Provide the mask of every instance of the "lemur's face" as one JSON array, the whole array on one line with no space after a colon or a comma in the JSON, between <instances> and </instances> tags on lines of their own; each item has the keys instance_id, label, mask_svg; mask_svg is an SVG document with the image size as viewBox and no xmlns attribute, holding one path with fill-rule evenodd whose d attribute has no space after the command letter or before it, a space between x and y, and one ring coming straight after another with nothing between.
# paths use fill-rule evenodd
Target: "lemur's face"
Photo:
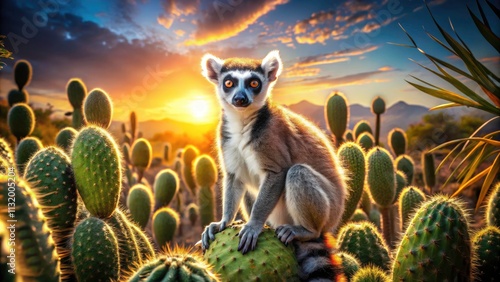
<instances>
[{"instance_id":1,"label":"lemur's face","mask_svg":"<svg viewBox=\"0 0 500 282\"><path fill-rule=\"evenodd\" d=\"M222 60L209 54L205 55L202 60L203 75L210 81L215 84L219 98L223 107L243 111L250 109L258 109L264 105L270 91L277 79L281 71L282 66L278 51L271 51L263 60L259 60L238 58L233 58Z\"/></svg>"}]
</instances>

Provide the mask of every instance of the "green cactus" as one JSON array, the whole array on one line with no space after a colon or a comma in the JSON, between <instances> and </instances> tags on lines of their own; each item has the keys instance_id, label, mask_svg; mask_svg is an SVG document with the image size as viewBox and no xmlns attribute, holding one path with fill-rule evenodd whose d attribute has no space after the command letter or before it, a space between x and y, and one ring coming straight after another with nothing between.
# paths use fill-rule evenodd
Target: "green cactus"
<instances>
[{"instance_id":1,"label":"green cactus","mask_svg":"<svg viewBox=\"0 0 500 282\"><path fill-rule=\"evenodd\" d=\"M21 90L11 89L13 90L9 91L7 98L9 106L10 107L11 107L16 104L21 103L29 104L29 95L27 91L25 90Z\"/></svg>"},{"instance_id":2,"label":"green cactus","mask_svg":"<svg viewBox=\"0 0 500 282\"><path fill-rule=\"evenodd\" d=\"M215 239L204 253L204 258L214 267L214 271L220 275L222 281L298 281L298 277L299 267L292 246L286 246L275 236L275 231L265 226L258 238L256 249L244 255L238 251L239 238L238 234L244 224L237 222L215 235Z\"/></svg>"},{"instance_id":3,"label":"green cactus","mask_svg":"<svg viewBox=\"0 0 500 282\"><path fill-rule=\"evenodd\" d=\"M381 114L383 114L384 113L386 109L385 102L381 97L376 97L373 101L371 107L371 109L372 113L376 115L376 120L375 141L375 145L379 147L380 128L381 118Z\"/></svg>"},{"instance_id":4,"label":"green cactus","mask_svg":"<svg viewBox=\"0 0 500 282\"><path fill-rule=\"evenodd\" d=\"M137 127L138 129L137 122L137 117L135 112L131 112L130 114L131 136L132 139L130 140L135 140L137 137Z\"/></svg>"},{"instance_id":5,"label":"green cactus","mask_svg":"<svg viewBox=\"0 0 500 282\"><path fill-rule=\"evenodd\" d=\"M368 190L367 184L365 182L365 185L363 189L363 192L360 203L359 202L359 207L367 214L371 211L372 207L372 203Z\"/></svg>"},{"instance_id":6,"label":"green cactus","mask_svg":"<svg viewBox=\"0 0 500 282\"><path fill-rule=\"evenodd\" d=\"M397 251L393 266L393 277L398 280L411 281L471 281L472 255L468 217L464 209L463 203L456 199L443 196L436 196L423 204L416 212L408 226Z\"/></svg>"},{"instance_id":7,"label":"green cactus","mask_svg":"<svg viewBox=\"0 0 500 282\"><path fill-rule=\"evenodd\" d=\"M56 136L55 142L58 147L64 150L67 155L71 155L71 149L72 143L78 133L74 128L70 127L66 127L62 129L61 129Z\"/></svg>"},{"instance_id":8,"label":"green cactus","mask_svg":"<svg viewBox=\"0 0 500 282\"><path fill-rule=\"evenodd\" d=\"M216 275L212 273L210 264L209 265L197 254L182 250L175 249L165 255L150 261L142 265L127 280L129 282L140 282L144 281L159 282L174 282L178 281L183 282L197 281L201 282L205 281L210 282L215 282L219 281Z\"/></svg>"},{"instance_id":9,"label":"green cactus","mask_svg":"<svg viewBox=\"0 0 500 282\"><path fill-rule=\"evenodd\" d=\"M81 221L75 229L73 237L71 256L74 264L75 272L77 278L79 282L92 281L118 281L120 270L118 241L111 227L100 219L94 217L90 217Z\"/></svg>"},{"instance_id":10,"label":"green cactus","mask_svg":"<svg viewBox=\"0 0 500 282\"><path fill-rule=\"evenodd\" d=\"M367 120L360 120L355 126L353 130L355 140L357 140L362 133L367 132L371 134L373 134L370 124Z\"/></svg>"},{"instance_id":11,"label":"green cactus","mask_svg":"<svg viewBox=\"0 0 500 282\"><path fill-rule=\"evenodd\" d=\"M378 232L376 228L372 223L366 222L362 222L360 223L349 223L340 229L338 239L338 246L339 250L353 254L359 261L362 266L375 265L387 271L390 269L390 253L382 237Z\"/></svg>"},{"instance_id":12,"label":"green cactus","mask_svg":"<svg viewBox=\"0 0 500 282\"><path fill-rule=\"evenodd\" d=\"M372 135L370 133L366 132L364 132L359 135L357 139L357 143L365 150L363 151L369 151L374 146L375 142Z\"/></svg>"},{"instance_id":13,"label":"green cactus","mask_svg":"<svg viewBox=\"0 0 500 282\"><path fill-rule=\"evenodd\" d=\"M375 207L371 209L369 215L368 215L370 222L371 222L379 229L377 230L381 230L381 215L379 210L377 210L379 209Z\"/></svg>"},{"instance_id":14,"label":"green cactus","mask_svg":"<svg viewBox=\"0 0 500 282\"><path fill-rule=\"evenodd\" d=\"M188 217L190 221L192 226L194 226L199 216L199 210L198 206L194 203L190 203L192 204L188 205L186 210L187 212L187 217Z\"/></svg>"},{"instance_id":15,"label":"green cactus","mask_svg":"<svg viewBox=\"0 0 500 282\"><path fill-rule=\"evenodd\" d=\"M391 281L390 277L382 270L379 268L375 266L368 266L366 267L360 268L353 277L352 280L354 282L387 282Z\"/></svg>"},{"instance_id":16,"label":"green cactus","mask_svg":"<svg viewBox=\"0 0 500 282\"><path fill-rule=\"evenodd\" d=\"M344 94L336 92L329 96L327 102L325 106L325 117L328 123L329 129L335 137L337 147L344 141L343 138L344 133L346 130L349 119L349 110L348 103Z\"/></svg>"},{"instance_id":17,"label":"green cactus","mask_svg":"<svg viewBox=\"0 0 500 282\"><path fill-rule=\"evenodd\" d=\"M127 200L127 206L130 212L132 220L138 224L140 228L145 228L149 221L150 215L153 208L153 196L149 188L141 184L136 184L130 189L129 194Z\"/></svg>"},{"instance_id":18,"label":"green cactus","mask_svg":"<svg viewBox=\"0 0 500 282\"><path fill-rule=\"evenodd\" d=\"M72 126L77 130L86 125L86 123L83 112L83 103L87 93L87 90L85 85L80 79L74 78L68 82L67 87L67 93L69 101L73 108L72 117Z\"/></svg>"},{"instance_id":19,"label":"green cactus","mask_svg":"<svg viewBox=\"0 0 500 282\"><path fill-rule=\"evenodd\" d=\"M133 173L131 169L127 164L124 169L124 171L128 186L130 187L134 184L136 184L132 181L134 181L133 177Z\"/></svg>"},{"instance_id":20,"label":"green cactus","mask_svg":"<svg viewBox=\"0 0 500 282\"><path fill-rule=\"evenodd\" d=\"M131 164L131 160L130 153L131 150L129 144L127 143L123 143L122 146L122 155L125 162L125 165Z\"/></svg>"},{"instance_id":21,"label":"green cactus","mask_svg":"<svg viewBox=\"0 0 500 282\"><path fill-rule=\"evenodd\" d=\"M392 151L396 157L400 156L405 154L407 145L407 139L406 134L403 130L399 128L395 128L389 132L388 137L389 144Z\"/></svg>"},{"instance_id":22,"label":"green cactus","mask_svg":"<svg viewBox=\"0 0 500 282\"><path fill-rule=\"evenodd\" d=\"M500 272L500 229L494 226L488 226L477 233L472 240L474 251L477 258L476 267L477 265L475 278L479 281L496 281L497 277Z\"/></svg>"},{"instance_id":23,"label":"green cactus","mask_svg":"<svg viewBox=\"0 0 500 282\"><path fill-rule=\"evenodd\" d=\"M210 156L206 155L202 155L197 158L194 162L195 174L195 180L196 184L199 188L198 202L199 206L200 215L200 219L202 227L206 226L215 220L215 197L214 186L217 180L217 169L214 160Z\"/></svg>"},{"instance_id":24,"label":"green cactus","mask_svg":"<svg viewBox=\"0 0 500 282\"><path fill-rule=\"evenodd\" d=\"M164 151L163 158L165 162L169 162L171 157L171 145L170 143L166 143L164 146Z\"/></svg>"},{"instance_id":25,"label":"green cactus","mask_svg":"<svg viewBox=\"0 0 500 282\"><path fill-rule=\"evenodd\" d=\"M26 165L32 156L37 152L43 148L43 146L41 142L38 138L34 137L27 137L22 140L18 145L15 155L16 161L17 170L22 176L24 173Z\"/></svg>"},{"instance_id":26,"label":"green cactus","mask_svg":"<svg viewBox=\"0 0 500 282\"><path fill-rule=\"evenodd\" d=\"M354 142L354 138L352 130L347 129L345 133L343 139L348 142Z\"/></svg>"},{"instance_id":27,"label":"green cactus","mask_svg":"<svg viewBox=\"0 0 500 282\"><path fill-rule=\"evenodd\" d=\"M134 142L132 146L131 161L132 165L137 168L138 176L138 181L141 181L144 173L150 166L152 161L152 149L149 141L143 138L139 138Z\"/></svg>"},{"instance_id":28,"label":"green cactus","mask_svg":"<svg viewBox=\"0 0 500 282\"><path fill-rule=\"evenodd\" d=\"M83 107L86 120L89 124L94 124L106 129L110 126L113 113L113 107L111 99L107 93L103 89L96 88L91 91L86 98Z\"/></svg>"},{"instance_id":29,"label":"green cactus","mask_svg":"<svg viewBox=\"0 0 500 282\"><path fill-rule=\"evenodd\" d=\"M167 207L165 207L156 211L153 217L153 232L155 240L159 248L165 247L168 243L172 241L175 235L175 233L180 223L180 219L178 213L172 209Z\"/></svg>"},{"instance_id":30,"label":"green cactus","mask_svg":"<svg viewBox=\"0 0 500 282\"><path fill-rule=\"evenodd\" d=\"M491 226L495 226L500 228L500 182L496 184L496 185L491 193L491 195L489 198L487 206L486 217L487 225Z\"/></svg>"},{"instance_id":31,"label":"green cactus","mask_svg":"<svg viewBox=\"0 0 500 282\"><path fill-rule=\"evenodd\" d=\"M35 116L33 110L26 104L21 103L15 105L9 110L7 118L8 125L10 130L13 135L17 138L18 142L23 138L30 135L33 131L36 123Z\"/></svg>"},{"instance_id":32,"label":"green cactus","mask_svg":"<svg viewBox=\"0 0 500 282\"><path fill-rule=\"evenodd\" d=\"M396 170L396 187L394 201L393 199L393 204L397 202L399 198L399 196L405 187L409 186L408 185L407 181L406 176L403 172L398 170L397 172Z\"/></svg>"},{"instance_id":33,"label":"green cactus","mask_svg":"<svg viewBox=\"0 0 500 282\"><path fill-rule=\"evenodd\" d=\"M407 185L412 185L414 176L414 164L413 160L410 156L406 155L399 155L395 160L395 164L396 168L398 171L402 171L406 176L407 181Z\"/></svg>"},{"instance_id":34,"label":"green cactus","mask_svg":"<svg viewBox=\"0 0 500 282\"><path fill-rule=\"evenodd\" d=\"M434 188L436 184L436 179L435 168L434 155L431 153L427 152L423 152L422 155L422 169L425 186L429 193L432 193Z\"/></svg>"},{"instance_id":35,"label":"green cactus","mask_svg":"<svg viewBox=\"0 0 500 282\"><path fill-rule=\"evenodd\" d=\"M124 134L123 141L122 143L130 145L132 145L132 138L130 134L130 133L127 132Z\"/></svg>"},{"instance_id":36,"label":"green cactus","mask_svg":"<svg viewBox=\"0 0 500 282\"><path fill-rule=\"evenodd\" d=\"M190 190L192 193L192 195L196 195L196 184L194 179L193 170L193 164L194 160L198 157L199 153L198 149L191 145L187 145L184 149L182 153L182 165L183 163L182 172L182 176L183 180L186 185Z\"/></svg>"},{"instance_id":37,"label":"green cactus","mask_svg":"<svg viewBox=\"0 0 500 282\"><path fill-rule=\"evenodd\" d=\"M146 261L155 257L155 253L153 248L151 244L151 239L136 225L130 222L129 226L133 233L139 250L141 255L141 259L142 261Z\"/></svg>"},{"instance_id":38,"label":"green cactus","mask_svg":"<svg viewBox=\"0 0 500 282\"><path fill-rule=\"evenodd\" d=\"M1 158L8 162L9 165L12 166L15 164L15 160L13 151L12 150L10 145L4 138L0 137L0 158Z\"/></svg>"},{"instance_id":39,"label":"green cactus","mask_svg":"<svg viewBox=\"0 0 500 282\"><path fill-rule=\"evenodd\" d=\"M360 262L352 255L348 253L344 252L337 252L333 255L335 260L336 259L340 260L342 266L342 270L347 280L347 281L351 281L352 278L359 269L361 266L360 267Z\"/></svg>"},{"instance_id":40,"label":"green cactus","mask_svg":"<svg viewBox=\"0 0 500 282\"><path fill-rule=\"evenodd\" d=\"M350 219L351 222L356 222L367 221L369 220L368 217L365 212L361 209L356 209L351 218Z\"/></svg>"},{"instance_id":41,"label":"green cactus","mask_svg":"<svg viewBox=\"0 0 500 282\"><path fill-rule=\"evenodd\" d=\"M122 122L121 127L122 134L125 134L127 132L126 125L127 124L123 123Z\"/></svg>"},{"instance_id":42,"label":"green cactus","mask_svg":"<svg viewBox=\"0 0 500 282\"><path fill-rule=\"evenodd\" d=\"M11 185L12 181L6 176L0 175L0 218L5 223L9 232L15 233L15 243L12 247L15 251L16 275L20 276L24 281L55 282L60 281L60 267L59 260L54 243L51 232L47 225L47 220L44 216L35 195L27 183L20 179L15 182L15 185ZM11 207L12 199L14 193L15 205L15 209ZM16 223L8 222L15 217Z\"/></svg>"},{"instance_id":43,"label":"green cactus","mask_svg":"<svg viewBox=\"0 0 500 282\"><path fill-rule=\"evenodd\" d=\"M399 208L401 223L401 230L404 230L411 219L410 215L411 216L419 207L426 199L425 195L420 189L415 187L409 186L404 189L401 193L399 197Z\"/></svg>"},{"instance_id":44,"label":"green cactus","mask_svg":"<svg viewBox=\"0 0 500 282\"><path fill-rule=\"evenodd\" d=\"M102 218L107 218L113 213L117 205L121 189L122 172L121 165L121 157L117 145L114 140L108 132L101 128L96 126L90 126L81 130L74 141L71 159L73 165L75 177L79 193L89 212L94 216Z\"/></svg>"},{"instance_id":45,"label":"green cactus","mask_svg":"<svg viewBox=\"0 0 500 282\"><path fill-rule=\"evenodd\" d=\"M179 189L179 179L177 175L173 170L169 169L164 169L157 174L155 178L154 185L155 207L156 209L168 206L178 191Z\"/></svg>"},{"instance_id":46,"label":"green cactus","mask_svg":"<svg viewBox=\"0 0 500 282\"><path fill-rule=\"evenodd\" d=\"M363 150L360 146L352 142L346 142L338 149L337 153L341 161L344 165L347 175L348 175L347 186L349 190L349 196L345 203L344 213L343 213L341 222L346 222L353 214L357 207L363 193L366 169L365 168L365 160Z\"/></svg>"},{"instance_id":47,"label":"green cactus","mask_svg":"<svg viewBox=\"0 0 500 282\"><path fill-rule=\"evenodd\" d=\"M388 245L392 245L394 241L395 235L391 221L390 208L394 200L396 192L396 178L393 164L393 160L390 154L384 148L376 147L368 152L367 157L367 168L368 170L367 181L372 199L380 206L380 211L382 215L383 231L384 237Z\"/></svg>"},{"instance_id":48,"label":"green cactus","mask_svg":"<svg viewBox=\"0 0 500 282\"><path fill-rule=\"evenodd\" d=\"M17 86L20 91L23 90L24 87L30 83L32 76L32 68L30 63L26 60L19 60L15 63L14 70L14 79Z\"/></svg>"},{"instance_id":49,"label":"green cactus","mask_svg":"<svg viewBox=\"0 0 500 282\"><path fill-rule=\"evenodd\" d=\"M111 217L105 220L107 224L111 227L117 239L119 249L120 269L120 276L124 275L132 271L135 265L142 262L141 257L141 251L138 244L131 226L133 224L128 221L126 217L120 209L117 209L112 215Z\"/></svg>"}]
</instances>

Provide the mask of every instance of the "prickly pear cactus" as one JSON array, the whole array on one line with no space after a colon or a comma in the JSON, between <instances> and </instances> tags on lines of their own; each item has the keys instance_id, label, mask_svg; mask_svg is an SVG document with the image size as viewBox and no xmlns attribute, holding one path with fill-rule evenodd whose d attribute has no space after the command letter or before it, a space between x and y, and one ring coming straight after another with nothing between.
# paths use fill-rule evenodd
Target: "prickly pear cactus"
<instances>
[{"instance_id":1,"label":"prickly pear cactus","mask_svg":"<svg viewBox=\"0 0 500 282\"><path fill-rule=\"evenodd\" d=\"M362 209L356 209L351 218L350 219L351 222L356 222L367 221L369 220L368 217Z\"/></svg>"},{"instance_id":2,"label":"prickly pear cactus","mask_svg":"<svg viewBox=\"0 0 500 282\"><path fill-rule=\"evenodd\" d=\"M87 90L85 85L80 79L74 78L68 82L67 87L67 93L69 101L73 108L72 117L72 126L78 131L83 125L84 127L86 123L83 112L83 103L87 93Z\"/></svg>"},{"instance_id":3,"label":"prickly pear cactus","mask_svg":"<svg viewBox=\"0 0 500 282\"><path fill-rule=\"evenodd\" d=\"M493 226L488 226L477 233L473 239L473 247L477 258L476 265L475 278L479 281L496 281L500 272L500 229Z\"/></svg>"},{"instance_id":4,"label":"prickly pear cactus","mask_svg":"<svg viewBox=\"0 0 500 282\"><path fill-rule=\"evenodd\" d=\"M78 133L74 128L70 127L66 127L66 128L61 129L56 136L55 142L58 147L64 150L64 151L69 157L71 154L71 149L72 143Z\"/></svg>"},{"instance_id":5,"label":"prickly pear cactus","mask_svg":"<svg viewBox=\"0 0 500 282\"><path fill-rule=\"evenodd\" d=\"M13 90L9 91L7 98L9 106L10 107L11 107L16 104L20 103L24 103L28 104L29 102L29 95L27 91L25 90L24 89L20 91L15 89L11 89Z\"/></svg>"},{"instance_id":6,"label":"prickly pear cactus","mask_svg":"<svg viewBox=\"0 0 500 282\"><path fill-rule=\"evenodd\" d=\"M96 217L105 218L109 217L114 211L117 205L120 193L122 174L120 153L114 140L106 130L96 126L90 126L81 130L74 141L71 159L73 165L75 177L79 193L89 212Z\"/></svg>"},{"instance_id":7,"label":"prickly pear cactus","mask_svg":"<svg viewBox=\"0 0 500 282\"><path fill-rule=\"evenodd\" d=\"M170 169L164 169L157 174L155 178L154 185L154 190L155 204L156 208L159 208L168 206L172 200L179 189L179 179L176 172Z\"/></svg>"},{"instance_id":8,"label":"prickly pear cactus","mask_svg":"<svg viewBox=\"0 0 500 282\"><path fill-rule=\"evenodd\" d=\"M401 223L401 230L404 230L411 219L410 216L419 208L420 204L424 202L426 197L424 193L420 189L411 186L404 189L401 193L399 200L399 208Z\"/></svg>"},{"instance_id":9,"label":"prickly pear cactus","mask_svg":"<svg viewBox=\"0 0 500 282\"><path fill-rule=\"evenodd\" d=\"M155 253L151 243L151 239L136 225L132 223L125 218L125 221L127 221L131 224L128 224L130 228L133 233L139 250L141 255L141 259L142 261L146 261L155 257Z\"/></svg>"},{"instance_id":10,"label":"prickly pear cactus","mask_svg":"<svg viewBox=\"0 0 500 282\"><path fill-rule=\"evenodd\" d=\"M236 223L215 235L215 239L206 251L204 257L214 268L215 273L219 274L222 281L298 281L298 275L299 267L297 263L293 249L290 244L287 248L276 236L274 231L266 226L259 236L256 249L244 255L238 251L239 238L238 234L244 224Z\"/></svg>"},{"instance_id":11,"label":"prickly pear cactus","mask_svg":"<svg viewBox=\"0 0 500 282\"><path fill-rule=\"evenodd\" d=\"M356 282L390 282L391 280L390 278L384 271L377 267L373 266L368 266L366 267L360 268L353 277L351 281Z\"/></svg>"},{"instance_id":12,"label":"prickly pear cactus","mask_svg":"<svg viewBox=\"0 0 500 282\"><path fill-rule=\"evenodd\" d=\"M32 156L37 152L43 148L43 146L41 142L38 138L34 137L27 137L22 140L19 143L15 154L17 170L22 176L24 173L26 165Z\"/></svg>"},{"instance_id":13,"label":"prickly pear cactus","mask_svg":"<svg viewBox=\"0 0 500 282\"><path fill-rule=\"evenodd\" d=\"M72 248L71 255L75 270L76 276L79 282L92 281L118 281L120 270L118 241L111 227L100 219L93 217L89 217L80 222L75 229L72 240Z\"/></svg>"},{"instance_id":14,"label":"prickly pear cactus","mask_svg":"<svg viewBox=\"0 0 500 282\"><path fill-rule=\"evenodd\" d=\"M189 219L192 226L194 226L199 216L199 209L197 205L193 203L191 203L191 204L187 206L187 216Z\"/></svg>"},{"instance_id":15,"label":"prickly pear cactus","mask_svg":"<svg viewBox=\"0 0 500 282\"><path fill-rule=\"evenodd\" d=\"M414 164L413 160L410 156L406 155L399 155L395 160L395 166L398 171L402 171L406 176L408 185L412 185L414 176Z\"/></svg>"},{"instance_id":16,"label":"prickly pear cactus","mask_svg":"<svg viewBox=\"0 0 500 282\"><path fill-rule=\"evenodd\" d=\"M153 217L153 234L159 248L165 247L169 242L173 240L177 229L180 223L180 219L178 213L172 209L165 207L156 211Z\"/></svg>"},{"instance_id":17,"label":"prickly pear cactus","mask_svg":"<svg viewBox=\"0 0 500 282\"><path fill-rule=\"evenodd\" d=\"M352 130L348 129L350 130L346 130L346 131L343 138L344 140L349 142L353 142L355 141L354 138Z\"/></svg>"},{"instance_id":18,"label":"prickly pear cactus","mask_svg":"<svg viewBox=\"0 0 500 282\"><path fill-rule=\"evenodd\" d=\"M47 220L44 216L35 195L27 183L22 180L15 181L16 185L10 185L11 182L7 176L0 175L0 218L6 225L8 231L16 234L14 247L16 263L16 275L20 276L24 281L53 282L59 282L61 276L58 256L51 232L47 225ZM14 193L16 208L12 209L9 204L13 202L9 193ZM15 224L7 221L15 219Z\"/></svg>"},{"instance_id":19,"label":"prickly pear cactus","mask_svg":"<svg viewBox=\"0 0 500 282\"><path fill-rule=\"evenodd\" d=\"M127 201L127 206L130 212L132 220L138 224L140 228L145 228L149 221L150 215L153 208L153 196L149 188L141 184L135 184L131 189L128 196Z\"/></svg>"},{"instance_id":20,"label":"prickly pear cactus","mask_svg":"<svg viewBox=\"0 0 500 282\"><path fill-rule=\"evenodd\" d=\"M30 63L26 60L18 60L15 65L14 68L14 78L15 82L18 87L19 90L23 90L24 87L30 83L32 76L32 68Z\"/></svg>"},{"instance_id":21,"label":"prickly pear cactus","mask_svg":"<svg viewBox=\"0 0 500 282\"><path fill-rule=\"evenodd\" d=\"M195 169L195 182L199 188L198 199L201 224L203 228L205 226L216 220L215 219L215 197L214 186L217 180L217 169L215 163L213 159L207 155L202 155L195 160L193 165Z\"/></svg>"},{"instance_id":22,"label":"prickly pear cactus","mask_svg":"<svg viewBox=\"0 0 500 282\"><path fill-rule=\"evenodd\" d=\"M355 139L356 141L362 133L367 132L371 134L373 134L370 124L367 120L360 120L355 126L353 130Z\"/></svg>"},{"instance_id":23,"label":"prickly pear cactus","mask_svg":"<svg viewBox=\"0 0 500 282\"><path fill-rule=\"evenodd\" d=\"M218 277L211 271L211 266L206 263L198 254L188 252L184 250L175 249L165 255L153 260L147 262L140 266L131 276L127 281L130 282L140 282L144 281L159 282L183 282L198 281L215 282L219 281Z\"/></svg>"},{"instance_id":24,"label":"prickly pear cactus","mask_svg":"<svg viewBox=\"0 0 500 282\"><path fill-rule=\"evenodd\" d=\"M463 203L458 200L444 196L436 196L423 204L417 211L408 226L396 254L393 265L393 277L398 280L411 281L471 281L471 261L472 255L468 218Z\"/></svg>"},{"instance_id":25,"label":"prickly pear cactus","mask_svg":"<svg viewBox=\"0 0 500 282\"><path fill-rule=\"evenodd\" d=\"M136 167L138 171L139 175L139 182L142 178L143 174L146 169L148 169L151 164L152 160L152 149L149 141L143 138L139 138L134 142L132 146L131 161L132 165Z\"/></svg>"},{"instance_id":26,"label":"prickly pear cactus","mask_svg":"<svg viewBox=\"0 0 500 282\"><path fill-rule=\"evenodd\" d=\"M86 120L89 124L97 125L105 129L107 129L111 123L113 112L113 107L111 99L107 93L103 89L96 88L91 91L86 98L84 104L84 113Z\"/></svg>"},{"instance_id":27,"label":"prickly pear cactus","mask_svg":"<svg viewBox=\"0 0 500 282\"><path fill-rule=\"evenodd\" d=\"M495 226L500 228L500 182L496 184L496 185L492 192L488 202L487 208L486 215L487 224L491 226Z\"/></svg>"},{"instance_id":28,"label":"prickly pear cactus","mask_svg":"<svg viewBox=\"0 0 500 282\"><path fill-rule=\"evenodd\" d=\"M343 135L346 130L349 119L349 109L347 101L344 94L336 92L329 96L327 103L325 107L325 116L330 130L335 137L337 146L339 146L343 141Z\"/></svg>"},{"instance_id":29,"label":"prickly pear cactus","mask_svg":"<svg viewBox=\"0 0 500 282\"><path fill-rule=\"evenodd\" d=\"M378 232L375 226L368 222L364 222L360 223L349 223L340 229L338 239L338 246L340 251L347 252L353 255L358 259L362 266L366 266L372 264L377 266L385 270L389 270L390 266L390 258L389 251L382 237Z\"/></svg>"},{"instance_id":30,"label":"prickly pear cactus","mask_svg":"<svg viewBox=\"0 0 500 282\"><path fill-rule=\"evenodd\" d=\"M406 176L402 171L396 171L396 185L395 196L393 201L393 205L399 198L399 196L405 187L409 186L408 185L407 181Z\"/></svg>"},{"instance_id":31,"label":"prickly pear cactus","mask_svg":"<svg viewBox=\"0 0 500 282\"><path fill-rule=\"evenodd\" d=\"M373 207L370 211L369 215L368 215L370 222L371 222L379 229L377 230L381 230L381 215L379 209L375 207Z\"/></svg>"},{"instance_id":32,"label":"prickly pear cactus","mask_svg":"<svg viewBox=\"0 0 500 282\"><path fill-rule=\"evenodd\" d=\"M406 134L403 130L399 128L395 128L389 132L388 137L390 147L395 156L397 157L405 154L407 145L407 141Z\"/></svg>"},{"instance_id":33,"label":"prickly pear cactus","mask_svg":"<svg viewBox=\"0 0 500 282\"><path fill-rule=\"evenodd\" d=\"M396 193L396 185L395 172L393 164L393 160L389 153L384 148L376 147L369 151L367 155L367 168L368 170L367 181L370 191L371 196L376 203L382 207L387 207L392 204Z\"/></svg>"},{"instance_id":34,"label":"prickly pear cactus","mask_svg":"<svg viewBox=\"0 0 500 282\"><path fill-rule=\"evenodd\" d=\"M433 189L436 184L435 166L434 159L434 155L431 153L427 152L423 152L422 155L422 169L425 186L427 190L431 193L433 192Z\"/></svg>"},{"instance_id":35,"label":"prickly pear cactus","mask_svg":"<svg viewBox=\"0 0 500 282\"><path fill-rule=\"evenodd\" d=\"M357 143L366 151L369 151L374 146L375 142L372 135L371 134L367 132L364 132L360 134L357 139Z\"/></svg>"},{"instance_id":36,"label":"prickly pear cactus","mask_svg":"<svg viewBox=\"0 0 500 282\"><path fill-rule=\"evenodd\" d=\"M21 103L15 105L9 110L7 118L8 125L11 132L19 141L32 133L34 129L36 121L35 120L35 116L33 110L26 104Z\"/></svg>"},{"instance_id":37,"label":"prickly pear cactus","mask_svg":"<svg viewBox=\"0 0 500 282\"><path fill-rule=\"evenodd\" d=\"M181 169L182 171L182 177L186 185L190 190L192 193L192 195L196 195L196 185L193 174L193 163L196 158L199 154L199 152L197 148L191 145L187 145L184 149L182 153L182 158L183 162L182 163L183 165Z\"/></svg>"},{"instance_id":38,"label":"prickly pear cactus","mask_svg":"<svg viewBox=\"0 0 500 282\"><path fill-rule=\"evenodd\" d=\"M361 266L359 261L352 255L348 253L344 252L338 252L334 254L334 259L336 259L340 260L343 272L348 281L351 281L352 278L359 269Z\"/></svg>"},{"instance_id":39,"label":"prickly pear cactus","mask_svg":"<svg viewBox=\"0 0 500 282\"><path fill-rule=\"evenodd\" d=\"M346 142L340 146L337 152L339 158L344 165L345 170L348 175L347 185L349 190L349 197L345 203L345 207L341 222L346 222L354 213L362 196L365 179L365 175L366 171L365 166L365 160L363 150L360 146L352 142Z\"/></svg>"}]
</instances>

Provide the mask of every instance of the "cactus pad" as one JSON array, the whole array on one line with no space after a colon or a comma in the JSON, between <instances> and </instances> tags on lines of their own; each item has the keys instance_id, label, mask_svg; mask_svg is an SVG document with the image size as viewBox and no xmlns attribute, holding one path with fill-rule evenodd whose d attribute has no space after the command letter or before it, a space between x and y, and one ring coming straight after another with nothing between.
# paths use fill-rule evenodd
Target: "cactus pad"
<instances>
[{"instance_id":1,"label":"cactus pad","mask_svg":"<svg viewBox=\"0 0 500 282\"><path fill-rule=\"evenodd\" d=\"M35 116L33 110L26 104L21 103L15 105L9 110L7 118L8 125L11 132L18 140L30 135L33 131L35 126Z\"/></svg>"},{"instance_id":2,"label":"cactus pad","mask_svg":"<svg viewBox=\"0 0 500 282\"><path fill-rule=\"evenodd\" d=\"M153 208L153 196L149 188L141 184L136 184L130 189L129 194L127 200L127 206L130 212L132 220L138 224L140 228L145 228L149 220L151 212Z\"/></svg>"},{"instance_id":3,"label":"cactus pad","mask_svg":"<svg viewBox=\"0 0 500 282\"><path fill-rule=\"evenodd\" d=\"M156 211L153 217L153 234L158 246L161 248L167 245L174 237L177 229L180 223L180 219L178 213L172 209L165 207Z\"/></svg>"},{"instance_id":4,"label":"cactus pad","mask_svg":"<svg viewBox=\"0 0 500 282\"><path fill-rule=\"evenodd\" d=\"M500 229L493 226L488 226L476 234L473 239L473 244L477 259L477 266L475 278L479 281L496 281L500 272Z\"/></svg>"},{"instance_id":5,"label":"cactus pad","mask_svg":"<svg viewBox=\"0 0 500 282\"><path fill-rule=\"evenodd\" d=\"M105 91L101 89L97 88L92 90L88 95L85 100L84 105L84 114L86 119L88 123L97 125L105 129L107 129L110 125L113 113L113 107L111 99Z\"/></svg>"},{"instance_id":6,"label":"cactus pad","mask_svg":"<svg viewBox=\"0 0 500 282\"><path fill-rule=\"evenodd\" d=\"M486 218L487 224L491 226L495 226L500 228L500 182L496 184L496 185L491 193L491 195L488 201L486 214Z\"/></svg>"},{"instance_id":7,"label":"cactus pad","mask_svg":"<svg viewBox=\"0 0 500 282\"><path fill-rule=\"evenodd\" d=\"M26 165L32 156L41 149L43 148L43 146L39 139L35 137L28 137L21 140L16 149L16 153L15 154L17 169L20 174L23 175L25 170Z\"/></svg>"},{"instance_id":8,"label":"cactus pad","mask_svg":"<svg viewBox=\"0 0 500 282\"><path fill-rule=\"evenodd\" d=\"M357 207L363 193L363 189L365 180L365 175L366 171L364 154L362 148L355 143L351 142L346 142L341 145L337 152L339 158L344 165L345 170L348 175L347 185L349 190L349 197L345 203L345 207L341 222L346 222L353 214Z\"/></svg>"},{"instance_id":9,"label":"cactus pad","mask_svg":"<svg viewBox=\"0 0 500 282\"><path fill-rule=\"evenodd\" d=\"M168 206L178 191L179 187L179 180L177 174L172 170L168 169L164 169L157 174L155 178L154 185L154 190L155 204L157 208Z\"/></svg>"}]
</instances>

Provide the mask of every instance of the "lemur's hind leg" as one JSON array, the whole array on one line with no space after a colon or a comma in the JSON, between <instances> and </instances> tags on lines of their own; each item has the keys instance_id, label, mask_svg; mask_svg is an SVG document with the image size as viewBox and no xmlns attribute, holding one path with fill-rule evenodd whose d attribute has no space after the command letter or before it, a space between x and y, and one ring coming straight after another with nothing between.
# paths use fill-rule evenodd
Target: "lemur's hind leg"
<instances>
[{"instance_id":1,"label":"lemur's hind leg","mask_svg":"<svg viewBox=\"0 0 500 282\"><path fill-rule=\"evenodd\" d=\"M322 232L330 215L330 206L329 199L326 192L330 184L328 180L308 165L300 164L296 164L290 168L287 174L285 185L285 197L287 209L293 220L294 225L283 225L277 228L276 232L279 238L282 242L287 244L294 240L306 241L318 238Z\"/></svg>"}]
</instances>

